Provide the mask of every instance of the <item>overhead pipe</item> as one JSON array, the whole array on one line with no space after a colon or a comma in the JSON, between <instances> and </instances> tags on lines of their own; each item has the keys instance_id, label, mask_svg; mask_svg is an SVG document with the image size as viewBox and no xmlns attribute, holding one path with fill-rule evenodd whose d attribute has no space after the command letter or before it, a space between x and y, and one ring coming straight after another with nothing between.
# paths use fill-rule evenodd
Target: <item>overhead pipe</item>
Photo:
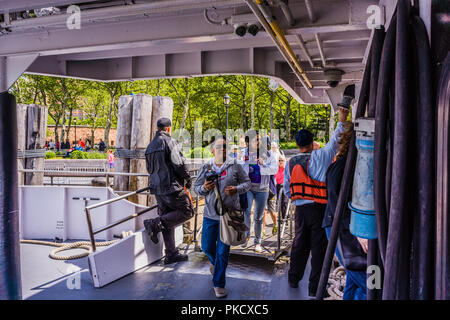
<instances>
[{"instance_id":1,"label":"overhead pipe","mask_svg":"<svg viewBox=\"0 0 450 320\"><path fill-rule=\"evenodd\" d=\"M392 79L394 67L396 24L396 15L394 15L386 34L380 59L380 68L377 86L377 93L375 111L375 134L374 157L374 201L375 207L379 250L383 263L385 259L388 228L388 209L386 201L387 196L386 189L386 176L391 176L387 168L389 141L389 125L388 127L390 104L390 89L393 83Z\"/></svg>"},{"instance_id":2,"label":"overhead pipe","mask_svg":"<svg viewBox=\"0 0 450 320\"><path fill-rule=\"evenodd\" d=\"M303 86L304 88L311 97L316 98L316 97L311 91L301 75L292 61L284 49L284 47L279 43L278 39L272 29L267 22L262 14L252 0L244 0L255 15L260 23L261 23L266 31L274 42L280 52L286 61L293 71L296 76Z\"/></svg>"},{"instance_id":3,"label":"overhead pipe","mask_svg":"<svg viewBox=\"0 0 450 320\"><path fill-rule=\"evenodd\" d=\"M21 299L21 283L20 260L19 233L19 213L18 190L17 157L17 133L16 102L14 96L5 91L0 94L0 202L0 300L14 300Z\"/></svg>"},{"instance_id":4,"label":"overhead pipe","mask_svg":"<svg viewBox=\"0 0 450 320\"><path fill-rule=\"evenodd\" d=\"M109 19L130 16L178 12L183 10L202 9L213 7L228 6L232 6L242 4L242 0L173 0L169 1L156 1L147 3L117 6L107 8L103 8L87 10L82 10L80 18L82 23L92 21L96 19ZM10 23L0 23L1 28L26 28L45 27L59 25L65 25L71 14L65 13L64 14L52 15L48 16L11 21Z\"/></svg>"},{"instance_id":5,"label":"overhead pipe","mask_svg":"<svg viewBox=\"0 0 450 320\"><path fill-rule=\"evenodd\" d=\"M322 300L324 296L334 254L339 233L339 228L347 205L347 201L352 191L352 186L354 175L356 160L356 154L357 152L355 144L356 137L354 132L353 132L348 152L339 194L329 239L322 267L321 274L316 295L316 300ZM369 96L370 80L371 59L369 59L364 72L355 118L364 117Z\"/></svg>"},{"instance_id":6,"label":"overhead pipe","mask_svg":"<svg viewBox=\"0 0 450 320\"><path fill-rule=\"evenodd\" d=\"M435 113L433 95L433 89L431 57L427 31L423 21L416 15L411 15L411 24L415 47L414 64L417 70L415 76L417 80L416 86L417 100L416 104L417 108L416 125L418 134L417 139L417 145L421 147L418 156L417 169L419 173L418 178L418 204L415 208L413 247L412 276L411 299L434 299L434 293L434 247L433 242L434 238L435 204L435 156L434 129Z\"/></svg>"},{"instance_id":7,"label":"overhead pipe","mask_svg":"<svg viewBox=\"0 0 450 320\"><path fill-rule=\"evenodd\" d=\"M275 19L273 19L272 15L267 6L264 0L254 0L254 1L261 12L264 18L270 26L273 32L276 36L279 42L283 47L290 59L294 64L300 74L306 83L309 89L313 88L312 84L306 74L299 62L293 50L286 39L284 33L280 27Z\"/></svg>"},{"instance_id":8,"label":"overhead pipe","mask_svg":"<svg viewBox=\"0 0 450 320\"><path fill-rule=\"evenodd\" d=\"M393 141L394 152L392 162L391 199L390 203L389 226L385 264L385 278L383 286L383 299L388 300L400 299L404 300L409 298L410 286L410 252L411 246L410 213L412 208L409 197L413 194L410 191L412 179L408 169L412 169L410 163L410 157L417 157L417 145L415 140L413 146L408 145L411 141L408 136L411 132L410 119L411 106L410 73L410 66L409 11L409 0L398 0L397 7L396 44L395 61L395 107Z\"/></svg>"}]
</instances>

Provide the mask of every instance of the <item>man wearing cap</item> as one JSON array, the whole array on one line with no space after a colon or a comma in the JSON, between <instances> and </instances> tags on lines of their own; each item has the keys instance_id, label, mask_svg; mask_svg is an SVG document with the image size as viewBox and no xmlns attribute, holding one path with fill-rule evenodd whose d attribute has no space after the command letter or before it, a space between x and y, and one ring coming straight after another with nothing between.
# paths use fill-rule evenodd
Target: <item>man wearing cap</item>
<instances>
[{"instance_id":1,"label":"man wearing cap","mask_svg":"<svg viewBox=\"0 0 450 320\"><path fill-rule=\"evenodd\" d=\"M171 128L171 121L167 118L160 118L157 122L157 130L155 136L148 146L145 153L147 169L150 176L149 179L150 193L155 195L158 205L158 213L159 217L152 219L145 220L144 225L151 239L155 244L158 243L158 233L162 231L165 247L165 264L170 264L175 262L184 261L188 259L187 255L180 254L175 246L174 233L175 227L190 219L194 213L193 208L185 187L189 189L191 185L190 178L180 146L175 139L170 136Z\"/></svg>"},{"instance_id":2,"label":"man wearing cap","mask_svg":"<svg viewBox=\"0 0 450 320\"><path fill-rule=\"evenodd\" d=\"M325 181L327 169L332 162L337 150L339 135L345 131L343 124L349 113L348 109L341 107L339 111L339 122L329 142L322 148L314 151L313 134L304 128L297 133L296 140L300 153L289 160L285 167L284 176L284 191L295 206L295 235L292 246L290 260L290 268L288 274L289 285L294 288L298 288L298 283L303 277L306 265L311 251L311 271L309 279L309 295L315 297L327 244L327 240L325 232L321 226L326 207L327 198Z\"/></svg>"}]
</instances>

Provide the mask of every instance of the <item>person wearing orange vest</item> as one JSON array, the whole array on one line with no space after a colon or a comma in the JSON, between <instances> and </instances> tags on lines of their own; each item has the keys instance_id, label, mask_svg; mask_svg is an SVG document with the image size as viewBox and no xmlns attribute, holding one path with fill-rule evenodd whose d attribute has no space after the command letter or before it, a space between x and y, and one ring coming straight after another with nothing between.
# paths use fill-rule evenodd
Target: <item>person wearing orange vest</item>
<instances>
[{"instance_id":1,"label":"person wearing orange vest","mask_svg":"<svg viewBox=\"0 0 450 320\"><path fill-rule=\"evenodd\" d=\"M314 150L313 134L304 128L297 133L296 140L300 153L289 160L285 167L284 176L284 191L295 207L295 236L292 244L288 277L289 285L294 288L298 288L298 283L303 277L309 256L311 252L311 270L308 289L309 296L315 297L328 240L322 226L327 200L326 186L325 182L327 169L332 162L337 151L339 135L345 131L343 123L347 118L349 109L339 108L339 122L329 142L322 148Z\"/></svg>"}]
</instances>

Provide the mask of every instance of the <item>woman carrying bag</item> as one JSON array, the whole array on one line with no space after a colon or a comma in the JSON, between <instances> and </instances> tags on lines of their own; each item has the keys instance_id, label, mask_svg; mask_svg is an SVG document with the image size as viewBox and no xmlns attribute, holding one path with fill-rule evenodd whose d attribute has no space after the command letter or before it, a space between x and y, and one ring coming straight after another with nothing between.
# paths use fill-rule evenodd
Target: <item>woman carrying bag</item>
<instances>
[{"instance_id":1,"label":"woman carrying bag","mask_svg":"<svg viewBox=\"0 0 450 320\"><path fill-rule=\"evenodd\" d=\"M230 245L223 243L230 240L229 233L224 233L223 226L220 221L225 221L229 222L229 227L232 232L236 226L239 231L241 223L235 219L234 214L242 213L242 221L243 217L242 207L246 205L241 202L240 195L246 193L250 188L250 181L242 166L238 163L236 159L226 157L226 139L223 137L219 137L210 144L214 157L205 163L200 169L194 185L194 189L195 193L205 197L205 205L202 231L201 244L202 250L208 257L211 263L210 270L213 276L213 282L215 294L217 298L222 298L226 296L227 292L225 288L225 274L229 256L230 249ZM241 229L239 234L244 234Z\"/></svg>"}]
</instances>

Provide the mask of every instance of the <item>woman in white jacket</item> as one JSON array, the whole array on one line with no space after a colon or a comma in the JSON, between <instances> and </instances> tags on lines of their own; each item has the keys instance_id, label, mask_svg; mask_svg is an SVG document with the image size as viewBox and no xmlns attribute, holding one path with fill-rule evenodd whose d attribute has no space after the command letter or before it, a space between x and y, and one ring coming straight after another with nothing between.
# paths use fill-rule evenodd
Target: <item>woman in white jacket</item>
<instances>
[{"instance_id":1,"label":"woman in white jacket","mask_svg":"<svg viewBox=\"0 0 450 320\"><path fill-rule=\"evenodd\" d=\"M255 252L262 252L261 241L261 236L263 224L264 209L266 205L269 194L269 190L270 176L276 174L278 170L278 164L274 155L267 146L267 143L260 143L261 138L259 134L252 134L247 137L247 147L243 153L243 157L241 159L243 166L251 181L251 187L247 194L248 207L245 213L245 223L250 231L251 222L251 213L254 201L255 203L254 218L255 248ZM247 231L246 236L248 241L251 232ZM243 246L247 247L247 241Z\"/></svg>"}]
</instances>

